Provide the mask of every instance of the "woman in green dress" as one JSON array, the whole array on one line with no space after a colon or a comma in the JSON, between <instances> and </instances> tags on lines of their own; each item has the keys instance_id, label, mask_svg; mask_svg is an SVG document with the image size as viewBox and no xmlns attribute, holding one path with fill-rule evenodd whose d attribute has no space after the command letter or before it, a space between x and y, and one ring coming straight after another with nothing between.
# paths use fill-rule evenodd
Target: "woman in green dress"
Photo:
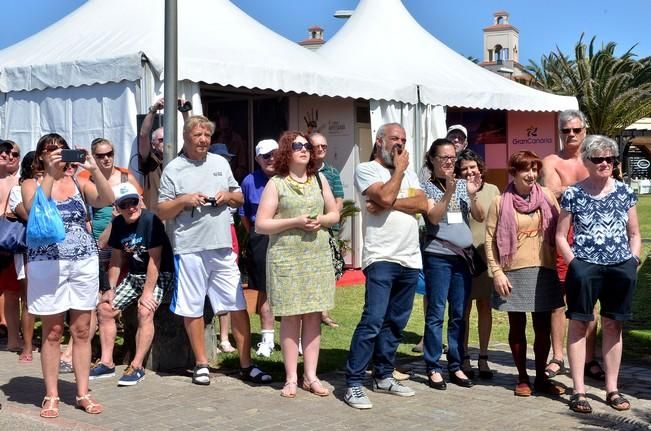
<instances>
[{"instance_id":1,"label":"woman in green dress","mask_svg":"<svg viewBox=\"0 0 651 431\"><path fill-rule=\"evenodd\" d=\"M267 286L269 300L273 314L281 317L280 337L286 374L286 382L280 395L289 398L296 397L298 377L297 370L299 338L302 324L302 342L304 361L303 389L320 396L326 396L330 393L321 383L316 375L320 345L321 312L334 307L335 278L328 238L327 228L337 223L339 218L335 200L326 179L318 174L313 157L313 148L306 134L296 131L287 131L280 137L274 163L276 175L267 184L262 195L256 218L256 232L270 236L267 254Z\"/></svg>"}]
</instances>

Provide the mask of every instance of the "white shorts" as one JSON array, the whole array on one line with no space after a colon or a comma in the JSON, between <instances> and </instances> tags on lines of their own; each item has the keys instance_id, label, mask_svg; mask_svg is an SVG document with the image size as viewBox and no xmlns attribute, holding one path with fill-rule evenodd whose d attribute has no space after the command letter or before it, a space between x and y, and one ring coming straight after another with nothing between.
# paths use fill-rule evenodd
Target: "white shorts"
<instances>
[{"instance_id":1,"label":"white shorts","mask_svg":"<svg viewBox=\"0 0 651 431\"><path fill-rule=\"evenodd\" d=\"M173 313L186 317L203 317L205 298L207 294L215 314L246 309L246 301L241 286L239 269L237 265L237 256L231 248L222 248L218 249L175 255L175 264L177 277L170 308Z\"/></svg>"},{"instance_id":2,"label":"white shorts","mask_svg":"<svg viewBox=\"0 0 651 431\"><path fill-rule=\"evenodd\" d=\"M98 301L98 282L99 265L97 255L86 259L77 261L63 260L31 261L27 266L27 300L29 312L36 315L52 315L61 313L71 309L86 311L95 309Z\"/></svg>"},{"instance_id":3,"label":"white shorts","mask_svg":"<svg viewBox=\"0 0 651 431\"><path fill-rule=\"evenodd\" d=\"M25 279L25 271L24 256L21 252L21 254L14 254L14 263L17 276L17 280L21 280Z\"/></svg>"}]
</instances>

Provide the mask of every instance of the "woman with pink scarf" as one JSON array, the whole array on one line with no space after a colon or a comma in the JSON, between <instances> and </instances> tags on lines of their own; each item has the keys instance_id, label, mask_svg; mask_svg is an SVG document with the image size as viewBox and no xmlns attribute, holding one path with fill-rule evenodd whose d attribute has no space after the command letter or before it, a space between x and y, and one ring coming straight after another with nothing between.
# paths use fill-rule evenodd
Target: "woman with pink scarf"
<instances>
[{"instance_id":1,"label":"woman with pink scarf","mask_svg":"<svg viewBox=\"0 0 651 431\"><path fill-rule=\"evenodd\" d=\"M487 263L493 275L494 290L493 309L508 312L509 326L509 343L518 373L518 380L514 390L516 396L528 397L533 393L526 366L527 341L526 336L526 313L531 312L535 337L534 344L536 375L533 388L538 393L550 395L561 395L565 390L545 375L545 367L551 344L551 311L563 305L562 293L555 269L555 233L559 210L558 204L552 192L536 183L542 164L541 159L532 151L519 151L511 156L508 166L509 172L513 179L502 194L494 199L489 210L486 223L486 243Z\"/></svg>"}]
</instances>

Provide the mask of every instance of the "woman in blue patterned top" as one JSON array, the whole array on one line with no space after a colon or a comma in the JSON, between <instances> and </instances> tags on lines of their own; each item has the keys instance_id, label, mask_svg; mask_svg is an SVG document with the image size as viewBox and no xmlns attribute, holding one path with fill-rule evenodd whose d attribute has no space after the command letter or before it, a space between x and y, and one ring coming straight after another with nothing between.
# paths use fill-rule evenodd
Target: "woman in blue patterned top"
<instances>
[{"instance_id":1,"label":"woman in blue patterned top","mask_svg":"<svg viewBox=\"0 0 651 431\"><path fill-rule=\"evenodd\" d=\"M46 394L43 401L40 415L45 418L55 418L59 415L58 378L60 349L65 313L70 312L70 330L74 343L73 362L77 391L76 406L91 414L99 414L104 408L90 397L88 386L91 357L90 330L91 313L97 305L98 283L98 253L94 240L86 228L87 215L83 196L90 206L101 207L108 205L113 201L113 193L107 180L101 174L93 158L87 153L85 163L79 165L89 171L96 179L95 183L86 183L80 190L73 178L77 168L76 164L62 162L62 149L69 148L64 138L57 134L46 134L38 141L33 166L36 174L44 173L40 186L45 196L55 202L63 222L66 236L63 242L28 249L27 278L28 282L27 299L29 313L40 316L42 321L43 341L41 353L41 362ZM26 179L21 189L25 210L30 211L38 185L34 179Z\"/></svg>"},{"instance_id":2,"label":"woman in blue patterned top","mask_svg":"<svg viewBox=\"0 0 651 431\"><path fill-rule=\"evenodd\" d=\"M586 137L580 152L589 173L588 178L566 189L561 198L561 208L556 237L558 250L569 265L566 281L567 309L566 316L570 319L568 334L568 352L574 389L570 404L572 411L589 414L592 410L585 395L583 366L586 352L586 333L589 321L593 320L593 309L599 299L602 319L603 343L603 358L605 367L606 403L616 410L630 410L630 403L618 390L617 382L622 350L622 322L631 319L631 304L636 283L636 269L640 262L641 241L636 207L637 199L631 188L613 178L613 167L618 155L618 146L612 139L597 134ZM566 240L570 225L574 230L574 242L571 247Z\"/></svg>"}]
</instances>

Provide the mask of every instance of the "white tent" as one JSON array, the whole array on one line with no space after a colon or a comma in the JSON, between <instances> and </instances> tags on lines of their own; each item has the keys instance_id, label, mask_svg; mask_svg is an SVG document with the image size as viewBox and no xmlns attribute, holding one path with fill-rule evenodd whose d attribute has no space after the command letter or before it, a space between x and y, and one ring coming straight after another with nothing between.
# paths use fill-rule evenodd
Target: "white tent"
<instances>
[{"instance_id":1,"label":"white tent","mask_svg":"<svg viewBox=\"0 0 651 431\"><path fill-rule=\"evenodd\" d=\"M559 111L579 108L576 98L555 95L536 90L504 78L473 63L446 46L421 27L399 0L361 0L348 22L316 52L330 62L346 65L346 69L354 73L397 82L400 88L413 88L418 104L381 100L371 101L372 128L374 132L382 123L397 121L405 125L411 142L409 146L416 166L421 165L424 146L435 138L445 136L445 115L443 107L447 106L486 109L497 109L513 111Z\"/></svg>"},{"instance_id":2,"label":"white tent","mask_svg":"<svg viewBox=\"0 0 651 431\"><path fill-rule=\"evenodd\" d=\"M14 140L30 149L43 132L57 131L77 145L86 146L95 137L104 136L121 145L119 163L125 164L136 136L135 113L145 111L155 93L160 93L163 68L163 51L164 2L160 0L92 0L36 35L0 51L0 137ZM197 85L201 82L242 87L340 97L408 100L414 92L410 89L339 71L315 54L276 34L247 15L227 0L183 0L178 3L178 41L180 94L193 101L195 112L201 112Z\"/></svg>"}]
</instances>

